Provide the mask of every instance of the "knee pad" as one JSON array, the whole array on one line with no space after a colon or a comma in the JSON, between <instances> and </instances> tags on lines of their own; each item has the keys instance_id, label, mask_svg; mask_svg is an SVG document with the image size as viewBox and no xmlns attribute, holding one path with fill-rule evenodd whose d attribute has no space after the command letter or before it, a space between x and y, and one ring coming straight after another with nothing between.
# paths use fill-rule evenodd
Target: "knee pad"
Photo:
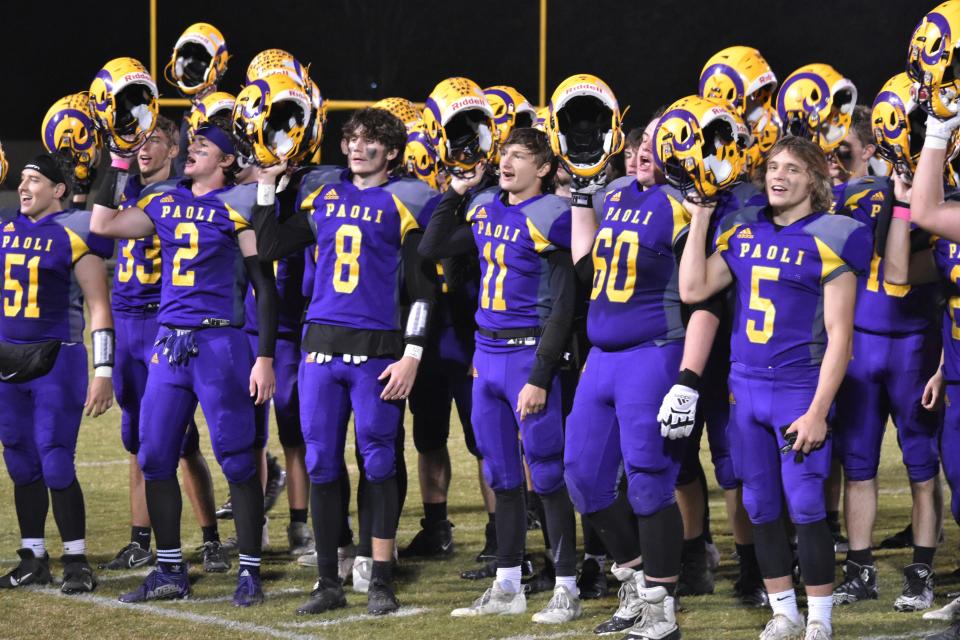
<instances>
[{"instance_id":1,"label":"knee pad","mask_svg":"<svg viewBox=\"0 0 960 640\"><path fill-rule=\"evenodd\" d=\"M436 411L419 408L413 418L413 437L416 450L420 453L432 452L446 447L449 436L449 412L445 418Z\"/></svg>"},{"instance_id":2,"label":"knee pad","mask_svg":"<svg viewBox=\"0 0 960 640\"><path fill-rule=\"evenodd\" d=\"M628 497L635 515L647 517L657 513L675 503L675 483L670 481L667 474L654 474L642 472L630 475L628 487Z\"/></svg>"},{"instance_id":3,"label":"knee pad","mask_svg":"<svg viewBox=\"0 0 960 640\"><path fill-rule=\"evenodd\" d=\"M253 446L257 449L261 449L265 447L268 439L269 419L269 402L265 404L255 407L255 428Z\"/></svg>"},{"instance_id":4,"label":"knee pad","mask_svg":"<svg viewBox=\"0 0 960 640\"><path fill-rule=\"evenodd\" d=\"M43 478L43 471L40 459L21 450L7 447L3 450L3 455L6 465L8 473L15 485L21 486L33 483Z\"/></svg>"},{"instance_id":5,"label":"knee pad","mask_svg":"<svg viewBox=\"0 0 960 640\"><path fill-rule=\"evenodd\" d=\"M734 472L734 467L731 457L728 455L713 459L714 467L715 477L719 486L725 490L729 490L736 489L740 484Z\"/></svg>"},{"instance_id":6,"label":"knee pad","mask_svg":"<svg viewBox=\"0 0 960 640\"><path fill-rule=\"evenodd\" d=\"M238 484L246 482L256 474L255 456L252 451L241 452L225 454L220 461L221 468L225 477L229 483Z\"/></svg>"},{"instance_id":7,"label":"knee pad","mask_svg":"<svg viewBox=\"0 0 960 640\"><path fill-rule=\"evenodd\" d=\"M540 460L532 463L528 461L534 489L537 494L550 494L564 488L564 468L561 458L556 459Z\"/></svg>"},{"instance_id":8,"label":"knee pad","mask_svg":"<svg viewBox=\"0 0 960 640\"><path fill-rule=\"evenodd\" d=\"M679 471L675 485L682 486L698 480L703 470L699 455L699 447L696 442L691 441L687 443L687 447Z\"/></svg>"},{"instance_id":9,"label":"knee pad","mask_svg":"<svg viewBox=\"0 0 960 640\"><path fill-rule=\"evenodd\" d=\"M807 487L796 488L792 491L787 493L786 498L791 521L797 525L810 524L825 519L826 515L824 494L822 484L813 483L820 490L811 490Z\"/></svg>"},{"instance_id":10,"label":"knee pad","mask_svg":"<svg viewBox=\"0 0 960 640\"><path fill-rule=\"evenodd\" d=\"M770 522L778 519L782 510L782 498L772 499L768 499L763 495L744 486L743 490L742 499L744 507L752 524L756 526Z\"/></svg>"},{"instance_id":11,"label":"knee pad","mask_svg":"<svg viewBox=\"0 0 960 640\"><path fill-rule=\"evenodd\" d=\"M299 419L299 411L294 407L286 406L282 408L277 406L276 414L277 416L277 430L280 443L285 448L291 448L302 447L304 444L304 438Z\"/></svg>"},{"instance_id":12,"label":"knee pad","mask_svg":"<svg viewBox=\"0 0 960 640\"><path fill-rule=\"evenodd\" d=\"M65 448L57 447L43 454L41 460L44 482L51 490L61 490L71 485L76 478L76 472L72 452Z\"/></svg>"},{"instance_id":13,"label":"knee pad","mask_svg":"<svg viewBox=\"0 0 960 640\"><path fill-rule=\"evenodd\" d=\"M148 447L141 446L137 454L137 460L140 467L146 480L155 481L163 481L176 477L178 462L176 459L170 460L164 459L165 457L154 452Z\"/></svg>"},{"instance_id":14,"label":"knee pad","mask_svg":"<svg viewBox=\"0 0 960 640\"><path fill-rule=\"evenodd\" d=\"M396 474L396 458L394 450L392 446L378 446L365 455L363 459L363 470L368 481L375 483L383 482Z\"/></svg>"},{"instance_id":15,"label":"knee pad","mask_svg":"<svg viewBox=\"0 0 960 640\"><path fill-rule=\"evenodd\" d=\"M129 453L136 455L139 449L139 422L138 418L125 411L123 411L121 419L121 439L124 449Z\"/></svg>"},{"instance_id":16,"label":"knee pad","mask_svg":"<svg viewBox=\"0 0 960 640\"><path fill-rule=\"evenodd\" d=\"M581 458L574 458L569 461L565 460L564 469L564 479L570 499L578 513L584 514L597 512L607 508L616 501L617 493L616 483L606 487L597 482L597 474L588 472L593 463Z\"/></svg>"}]
</instances>

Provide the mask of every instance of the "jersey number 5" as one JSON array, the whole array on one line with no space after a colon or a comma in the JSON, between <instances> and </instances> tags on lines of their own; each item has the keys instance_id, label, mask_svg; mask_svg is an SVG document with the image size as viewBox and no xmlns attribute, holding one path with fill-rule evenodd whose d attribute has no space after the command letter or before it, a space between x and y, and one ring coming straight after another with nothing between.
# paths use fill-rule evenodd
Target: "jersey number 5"
<instances>
[{"instance_id":1,"label":"jersey number 5","mask_svg":"<svg viewBox=\"0 0 960 640\"><path fill-rule=\"evenodd\" d=\"M773 335L776 310L772 300L760 295L760 285L762 281L778 281L781 269L775 267L759 266L753 266L751 273L751 290L749 304L749 309L763 313L763 324L761 329L757 330L757 322L751 318L746 321L746 333L750 342L758 344L766 344Z\"/></svg>"},{"instance_id":2,"label":"jersey number 5","mask_svg":"<svg viewBox=\"0 0 960 640\"><path fill-rule=\"evenodd\" d=\"M11 292L11 295L4 295L3 306L5 317L13 317L19 314L22 308L24 318L40 318L40 311L37 301L39 268L40 256L33 256L28 262L23 254L6 254L4 269L4 281L3 288L5 292ZM22 266L26 263L28 279L26 289L27 305L23 307L23 300L24 288L20 281L13 276L11 267Z\"/></svg>"}]
</instances>

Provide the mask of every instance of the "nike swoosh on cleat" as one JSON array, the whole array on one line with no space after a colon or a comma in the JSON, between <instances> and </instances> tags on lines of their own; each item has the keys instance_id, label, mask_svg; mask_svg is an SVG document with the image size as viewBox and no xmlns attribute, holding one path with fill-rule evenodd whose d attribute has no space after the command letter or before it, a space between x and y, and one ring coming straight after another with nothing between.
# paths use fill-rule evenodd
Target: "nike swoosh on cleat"
<instances>
[{"instance_id":1,"label":"nike swoosh on cleat","mask_svg":"<svg viewBox=\"0 0 960 640\"><path fill-rule=\"evenodd\" d=\"M0 374L0 380L6 381L7 380L11 379L16 376L16 375L20 372L16 371L10 374Z\"/></svg>"},{"instance_id":2,"label":"nike swoosh on cleat","mask_svg":"<svg viewBox=\"0 0 960 640\"><path fill-rule=\"evenodd\" d=\"M29 579L34 573L30 572L25 574L18 578L12 575L11 574L10 579L11 585L15 587L21 585L25 581Z\"/></svg>"},{"instance_id":3,"label":"nike swoosh on cleat","mask_svg":"<svg viewBox=\"0 0 960 640\"><path fill-rule=\"evenodd\" d=\"M441 549L444 553L445 552L449 551L453 544L452 540L449 542L441 545Z\"/></svg>"}]
</instances>

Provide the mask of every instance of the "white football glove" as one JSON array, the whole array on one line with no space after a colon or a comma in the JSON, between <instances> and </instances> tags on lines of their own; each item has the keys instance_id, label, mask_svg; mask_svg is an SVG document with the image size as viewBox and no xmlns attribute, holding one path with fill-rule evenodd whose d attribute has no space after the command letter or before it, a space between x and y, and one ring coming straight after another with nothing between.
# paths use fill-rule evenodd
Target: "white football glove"
<instances>
[{"instance_id":1,"label":"white football glove","mask_svg":"<svg viewBox=\"0 0 960 640\"><path fill-rule=\"evenodd\" d=\"M658 413L658 420L661 426L661 436L673 440L688 437L691 433L695 423L697 403L699 396L698 391L682 384L674 384L664 398Z\"/></svg>"},{"instance_id":2,"label":"white football glove","mask_svg":"<svg viewBox=\"0 0 960 640\"><path fill-rule=\"evenodd\" d=\"M960 124L960 113L947 120L941 120L931 115L927 115L924 146L936 149L946 149L954 132Z\"/></svg>"}]
</instances>

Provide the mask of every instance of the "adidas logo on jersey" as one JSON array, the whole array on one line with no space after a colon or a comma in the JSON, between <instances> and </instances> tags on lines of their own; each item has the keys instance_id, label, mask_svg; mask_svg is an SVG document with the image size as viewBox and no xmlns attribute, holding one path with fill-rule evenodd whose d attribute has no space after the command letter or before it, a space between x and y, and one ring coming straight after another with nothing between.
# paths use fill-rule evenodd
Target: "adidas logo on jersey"
<instances>
[{"instance_id":1,"label":"adidas logo on jersey","mask_svg":"<svg viewBox=\"0 0 960 640\"><path fill-rule=\"evenodd\" d=\"M884 194L878 190L871 198L872 201L877 201L882 202L884 199Z\"/></svg>"},{"instance_id":2,"label":"adidas logo on jersey","mask_svg":"<svg viewBox=\"0 0 960 640\"><path fill-rule=\"evenodd\" d=\"M737 234L737 238L742 239L752 239L754 237L750 228L745 228Z\"/></svg>"},{"instance_id":3,"label":"adidas logo on jersey","mask_svg":"<svg viewBox=\"0 0 960 640\"><path fill-rule=\"evenodd\" d=\"M162 203L167 203L175 201L172 195L168 195L160 199L161 204Z\"/></svg>"},{"instance_id":4,"label":"adidas logo on jersey","mask_svg":"<svg viewBox=\"0 0 960 640\"><path fill-rule=\"evenodd\" d=\"M340 198L335 189L331 188L324 196L325 201L326 200L332 200Z\"/></svg>"},{"instance_id":5,"label":"adidas logo on jersey","mask_svg":"<svg viewBox=\"0 0 960 640\"><path fill-rule=\"evenodd\" d=\"M617 191L611 196L610 201L613 202L619 202L621 199L622 192L621 191Z\"/></svg>"},{"instance_id":6,"label":"adidas logo on jersey","mask_svg":"<svg viewBox=\"0 0 960 640\"><path fill-rule=\"evenodd\" d=\"M13 222L9 222L4 226L3 231L6 232L10 232L15 230L15 226Z\"/></svg>"},{"instance_id":7,"label":"adidas logo on jersey","mask_svg":"<svg viewBox=\"0 0 960 640\"><path fill-rule=\"evenodd\" d=\"M159 363L158 355L155 352L152 356L151 361L152 364L156 364Z\"/></svg>"},{"instance_id":8,"label":"adidas logo on jersey","mask_svg":"<svg viewBox=\"0 0 960 640\"><path fill-rule=\"evenodd\" d=\"M735 405L736 401L734 396L732 392L729 392L728 401L729 405Z\"/></svg>"},{"instance_id":9,"label":"adidas logo on jersey","mask_svg":"<svg viewBox=\"0 0 960 640\"><path fill-rule=\"evenodd\" d=\"M472 217L473 220L481 219L485 219L488 217L484 207L479 207L481 208L477 209Z\"/></svg>"}]
</instances>

